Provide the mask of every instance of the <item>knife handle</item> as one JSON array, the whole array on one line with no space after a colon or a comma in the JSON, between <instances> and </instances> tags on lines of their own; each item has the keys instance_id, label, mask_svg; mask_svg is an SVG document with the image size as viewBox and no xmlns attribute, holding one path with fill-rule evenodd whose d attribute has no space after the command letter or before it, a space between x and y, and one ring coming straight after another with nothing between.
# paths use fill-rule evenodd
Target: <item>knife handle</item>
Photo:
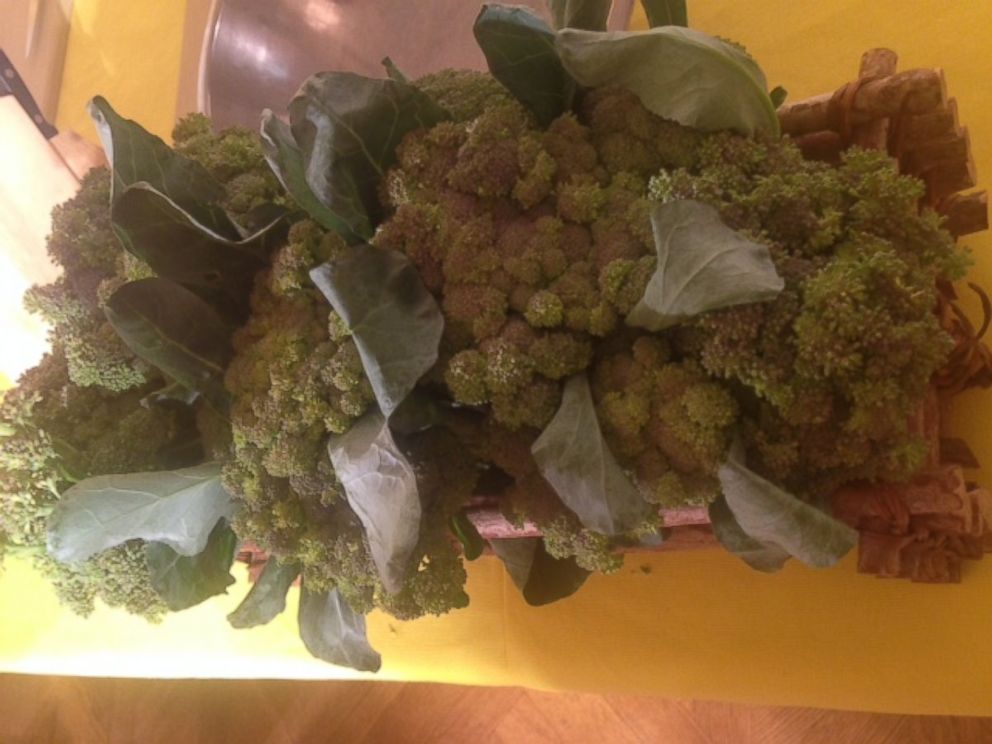
<instances>
[{"instance_id":1,"label":"knife handle","mask_svg":"<svg viewBox=\"0 0 992 744\"><path fill-rule=\"evenodd\" d=\"M28 115L45 138L50 139L57 133L57 129L47 121L24 82L5 53L0 49L0 96L13 95L23 109Z\"/></svg>"}]
</instances>

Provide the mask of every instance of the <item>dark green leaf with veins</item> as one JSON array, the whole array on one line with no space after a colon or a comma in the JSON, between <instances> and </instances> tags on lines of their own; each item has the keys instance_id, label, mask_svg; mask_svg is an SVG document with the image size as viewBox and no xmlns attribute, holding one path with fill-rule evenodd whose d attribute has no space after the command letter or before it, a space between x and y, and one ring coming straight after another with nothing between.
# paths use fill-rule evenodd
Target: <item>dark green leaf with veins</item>
<instances>
[{"instance_id":1,"label":"dark green leaf with veins","mask_svg":"<svg viewBox=\"0 0 992 744\"><path fill-rule=\"evenodd\" d=\"M522 104L533 113L541 126L546 126L571 107L575 89L574 82L563 67L555 47L555 34L545 22L525 8L510 6L484 5L475 23L474 30L475 37L486 58L490 72Z\"/></svg>"},{"instance_id":2,"label":"dark green leaf with veins","mask_svg":"<svg viewBox=\"0 0 992 744\"><path fill-rule=\"evenodd\" d=\"M568 27L596 31L606 31L608 20L613 0L547 0L555 29L560 29Z\"/></svg>"},{"instance_id":3,"label":"dark green leaf with veins","mask_svg":"<svg viewBox=\"0 0 992 744\"><path fill-rule=\"evenodd\" d=\"M548 554L541 538L512 538L508 539L491 540L490 544L496 554L504 563L508 573L516 586L520 589L526 602L534 606L549 604L574 594L584 583L591 573L576 564L574 558L556 559Z\"/></svg>"},{"instance_id":4,"label":"dark green leaf with veins","mask_svg":"<svg viewBox=\"0 0 992 744\"><path fill-rule=\"evenodd\" d=\"M419 539L422 513L415 471L394 441L384 416L375 410L366 414L343 434L331 437L328 442L328 453L336 475L345 491L348 503L364 527L371 555L386 591L395 594L403 588L404 579L409 569L410 559Z\"/></svg>"},{"instance_id":5,"label":"dark green leaf with veins","mask_svg":"<svg viewBox=\"0 0 992 744\"><path fill-rule=\"evenodd\" d=\"M558 32L556 47L564 68L576 82L586 87L621 86L635 94L647 109L660 116L690 127L706 131L731 130L747 135L763 132L772 136L779 135L779 122L768 92L764 74L751 57L739 47L701 32L676 26L664 26L641 32L616 32L598 33L569 28Z\"/></svg>"},{"instance_id":6,"label":"dark green leaf with veins","mask_svg":"<svg viewBox=\"0 0 992 744\"><path fill-rule=\"evenodd\" d=\"M311 272L312 279L350 329L375 396L384 415L389 418L413 389L417 382L436 363L444 322L437 303L406 256L392 250L361 245L353 246Z\"/></svg>"},{"instance_id":7,"label":"dark green leaf with veins","mask_svg":"<svg viewBox=\"0 0 992 744\"><path fill-rule=\"evenodd\" d=\"M660 26L675 26L688 27L686 0L642 0L649 24L652 28Z\"/></svg>"},{"instance_id":8,"label":"dark green leaf with veins","mask_svg":"<svg viewBox=\"0 0 992 744\"><path fill-rule=\"evenodd\" d=\"M108 300L105 309L108 319L125 344L139 357L158 368L170 378L189 389L197 391L217 410L224 411L228 405L228 395L223 382L226 364L231 354L230 342L231 328L205 300L178 284L162 278L150 278L128 283L119 288Z\"/></svg>"},{"instance_id":9,"label":"dark green leaf with veins","mask_svg":"<svg viewBox=\"0 0 992 744\"><path fill-rule=\"evenodd\" d=\"M576 514L584 527L608 535L617 535L632 531L644 522L649 509L637 489L615 459L601 433L589 384L585 375L570 377L565 386L560 407L531 449L541 474L552 486L565 505Z\"/></svg>"},{"instance_id":10,"label":"dark green leaf with veins","mask_svg":"<svg viewBox=\"0 0 992 744\"><path fill-rule=\"evenodd\" d=\"M283 612L286 606L286 599L289 589L300 574L300 565L295 563L282 564L273 556L269 556L260 575L245 598L234 612L227 616L229 623L235 628L241 629L265 625Z\"/></svg>"},{"instance_id":11,"label":"dark green leaf with veins","mask_svg":"<svg viewBox=\"0 0 992 744\"><path fill-rule=\"evenodd\" d=\"M626 317L627 324L657 332L705 312L731 306L774 299L784 287L784 282L777 272L767 246L750 240L726 226L715 207L692 200L681 200L655 206L652 210L651 219L657 255L657 266L642 298Z\"/></svg>"},{"instance_id":12,"label":"dark green leaf with veins","mask_svg":"<svg viewBox=\"0 0 992 744\"><path fill-rule=\"evenodd\" d=\"M164 543L149 543L145 545L145 554L152 586L165 602L171 611L180 611L199 604L213 596L226 593L226 589L236 581L230 573L238 541L237 536L225 522L221 521L215 526L203 551L193 556L183 556Z\"/></svg>"},{"instance_id":13,"label":"dark green leaf with veins","mask_svg":"<svg viewBox=\"0 0 992 744\"><path fill-rule=\"evenodd\" d=\"M250 293L256 273L265 267L268 253L285 238L286 224L281 216L257 233L245 239L231 240L198 223L174 202L144 183L138 183L125 190L114 203L111 214L115 232L129 251L146 262L158 276L177 282L207 300L220 312L233 321L242 321L248 314Z\"/></svg>"},{"instance_id":14,"label":"dark green leaf with veins","mask_svg":"<svg viewBox=\"0 0 992 744\"><path fill-rule=\"evenodd\" d=\"M337 189L333 194L333 203L325 203L310 186L307 179L308 157L296 142L289 126L267 109L262 115L261 140L266 159L283 186L304 211L325 228L339 234L351 243L366 240L373 232L368 213L353 185L340 177L336 183Z\"/></svg>"},{"instance_id":15,"label":"dark green leaf with veins","mask_svg":"<svg viewBox=\"0 0 992 744\"><path fill-rule=\"evenodd\" d=\"M736 442L731 448L726 461L718 470L718 476L727 505L741 531L753 540L767 547L777 549L812 567L825 567L833 565L856 545L858 536L856 531L812 505L790 494L748 469L745 463L744 449L740 442Z\"/></svg>"},{"instance_id":16,"label":"dark green leaf with veins","mask_svg":"<svg viewBox=\"0 0 992 744\"><path fill-rule=\"evenodd\" d=\"M76 562L84 560L95 554L134 539L164 543L182 555L191 556L203 551L212 529L221 518L229 519L233 514L234 504L220 482L220 466L215 462L180 470L97 476L83 480L66 491L58 502L48 523L48 553L61 562Z\"/></svg>"},{"instance_id":17,"label":"dark green leaf with veins","mask_svg":"<svg viewBox=\"0 0 992 744\"><path fill-rule=\"evenodd\" d=\"M365 617L354 612L335 589L328 592L310 592L305 585L301 588L298 618L300 636L309 652L315 657L333 664L362 671L377 672L381 666L381 657L367 641Z\"/></svg>"},{"instance_id":18,"label":"dark green leaf with veins","mask_svg":"<svg viewBox=\"0 0 992 744\"><path fill-rule=\"evenodd\" d=\"M121 117L103 97L98 96L91 100L88 107L112 169L112 202L119 198L128 187L143 181L153 189L168 197L200 224L217 233L235 241L240 237L237 228L218 204L225 196L224 187L212 177L202 165L176 152L158 137L150 133L134 121Z\"/></svg>"},{"instance_id":19,"label":"dark green leaf with veins","mask_svg":"<svg viewBox=\"0 0 992 744\"><path fill-rule=\"evenodd\" d=\"M395 159L396 148L406 134L417 129L430 127L450 117L429 96L400 79L375 79L344 72L317 73L305 82L289 106L290 124L288 129L267 111L263 119L263 135L268 159L291 194L324 226L339 233L352 244L368 240L382 215L377 192L380 181Z\"/></svg>"}]
</instances>

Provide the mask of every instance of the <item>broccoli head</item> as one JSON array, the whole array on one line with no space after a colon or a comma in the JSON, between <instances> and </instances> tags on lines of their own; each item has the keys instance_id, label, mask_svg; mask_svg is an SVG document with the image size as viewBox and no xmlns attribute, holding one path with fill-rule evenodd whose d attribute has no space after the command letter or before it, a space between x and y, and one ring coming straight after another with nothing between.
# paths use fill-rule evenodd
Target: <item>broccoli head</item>
<instances>
[{"instance_id":1,"label":"broccoli head","mask_svg":"<svg viewBox=\"0 0 992 744\"><path fill-rule=\"evenodd\" d=\"M933 212L919 210L922 183L899 174L885 153L850 149L837 167L803 160L792 143L742 139L724 133L707 136L695 167L663 171L651 180L650 193L656 199L696 198L717 207L726 223L766 244L786 287L773 301L726 308L697 317L675 332L677 351L700 365L707 373L732 385L747 409L743 431L754 466L765 475L799 493L823 493L854 479L903 481L922 465L926 444L907 424L923 399L932 376L944 363L952 344L933 311L936 282L960 279L967 262Z\"/></svg>"},{"instance_id":2,"label":"broccoli head","mask_svg":"<svg viewBox=\"0 0 992 744\"><path fill-rule=\"evenodd\" d=\"M36 367L26 372L0 402L0 545L32 554L41 571L50 579L60 599L73 610L84 615L92 611L95 598L154 620L166 610L151 586L141 542L120 546L73 565L60 564L44 554L47 519L65 490L78 481L90 476L172 468L192 464L189 460L176 460L177 450L195 461L202 455L184 447L193 430L192 413L182 405L144 405L144 398L162 383L160 379L118 394L98 387L80 387L71 380L66 356L57 345Z\"/></svg>"},{"instance_id":3,"label":"broccoli head","mask_svg":"<svg viewBox=\"0 0 992 744\"><path fill-rule=\"evenodd\" d=\"M653 241L649 221L648 176L664 165L680 167L696 161L690 154L701 136L647 112L633 96L615 88L587 94L577 114L565 113L544 131L521 105L505 96L473 97L487 77L474 74L442 76L425 88L443 83L448 97L462 86L465 101L476 102L450 121L406 135L397 152L397 165L385 175L384 197L393 214L377 230L374 243L406 253L439 301L446 320L443 354L443 378L455 403L486 407L497 423L510 427L543 427L559 404L563 379L590 368L596 344L616 330L622 317L634 304L630 266L645 284L653 268ZM624 167L623 153L649 151L647 160L635 158L637 168Z\"/></svg>"}]
</instances>

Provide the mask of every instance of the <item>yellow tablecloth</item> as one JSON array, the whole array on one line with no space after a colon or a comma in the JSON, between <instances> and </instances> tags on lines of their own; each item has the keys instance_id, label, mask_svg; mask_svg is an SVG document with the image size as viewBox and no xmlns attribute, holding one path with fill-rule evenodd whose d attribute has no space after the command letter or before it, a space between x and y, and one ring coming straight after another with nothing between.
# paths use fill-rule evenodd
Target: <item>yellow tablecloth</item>
<instances>
[{"instance_id":1,"label":"yellow tablecloth","mask_svg":"<svg viewBox=\"0 0 992 744\"><path fill-rule=\"evenodd\" d=\"M631 556L622 572L610 577L593 577L576 597L540 610L525 606L495 560L483 559L469 565L470 609L404 624L379 615L370 619L370 637L385 659L380 678L488 684L520 684L542 688L649 692L669 696L885 711L992 715L992 560L970 565L961 586L922 586L858 576L851 557L831 571L813 571L794 563L774 577L755 573L721 551ZM970 128L980 175L992 177L992 66L987 51L992 32L992 4L985 0L823 0L813 3L785 0L689 0L692 26L743 42L762 64L772 85L783 84L795 99L832 89L854 76L861 51L876 45L898 49L902 67L943 66L964 121ZM310 660L296 637L293 612L255 631L231 631L223 620L245 590L244 577L228 596L171 617L158 627L103 609L87 622L59 609L47 587L23 565L13 564L0 582L0 670L134 676L359 677ZM173 120L184 2L147 0L76 0L58 124L93 136L83 105L92 94L103 93L125 114L166 136ZM992 462L992 437L984 424L992 412L992 396L969 394L959 399L952 422L953 433L967 437L983 462ZM991 239L984 235L966 240L976 253L975 276L992 285Z\"/></svg>"}]
</instances>

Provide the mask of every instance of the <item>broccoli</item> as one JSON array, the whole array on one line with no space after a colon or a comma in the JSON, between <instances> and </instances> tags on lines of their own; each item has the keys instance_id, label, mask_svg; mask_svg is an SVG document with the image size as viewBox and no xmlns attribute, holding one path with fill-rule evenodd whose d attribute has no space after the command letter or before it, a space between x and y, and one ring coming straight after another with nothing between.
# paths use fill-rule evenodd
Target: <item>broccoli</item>
<instances>
[{"instance_id":1,"label":"broccoli","mask_svg":"<svg viewBox=\"0 0 992 744\"><path fill-rule=\"evenodd\" d=\"M143 264L125 252L113 232L110 222L110 174L105 168L95 168L85 175L76 196L53 209L52 228L47 245L49 256L63 271L63 275L50 285L32 287L24 297L26 309L42 317L50 326L50 342L63 348L71 381L79 386L94 386L120 392L143 386L150 377L150 368L129 350L117 336L103 314L102 302L109 295L108 286L147 273Z\"/></svg>"},{"instance_id":2,"label":"broccoli","mask_svg":"<svg viewBox=\"0 0 992 744\"><path fill-rule=\"evenodd\" d=\"M922 183L900 175L884 153L849 149L838 168L803 160L794 146L715 134L705 139L696 168L665 171L651 180L650 192L656 199L696 198L716 206L728 224L767 243L786 288L774 301L728 308L701 316L673 333L678 352L700 364L707 373L734 385L738 398L748 403L743 432L755 468L771 479L803 495L824 494L853 479L904 481L923 464L927 444L907 427L934 373L943 365L952 344L932 309L936 282L959 279L968 263L932 211L918 212Z\"/></svg>"},{"instance_id":3,"label":"broccoli","mask_svg":"<svg viewBox=\"0 0 992 744\"><path fill-rule=\"evenodd\" d=\"M903 479L919 465L923 449L905 425L931 377L945 359L950 344L931 309L935 281L959 278L966 263L934 213L917 211L923 185L896 172L884 154L850 150L839 168L805 160L791 142L694 131L649 113L633 93L612 87L584 92L575 108L541 131L522 106L501 96L489 102L469 95L485 78L444 76L446 97L461 84L474 104L450 122L408 134L386 179L391 217L379 227L373 242L408 254L440 302L446 321L440 375L453 402L483 410L501 427L542 429L556 410L564 378L587 370L594 376L599 414L611 447L647 487L646 498L666 505L705 503L717 493L714 476L733 427L740 425L757 469L804 494L854 478ZM643 334L618 350L619 325L640 299L656 267L649 215L653 203L693 198L716 206L727 225L767 245L787 288L774 301L711 312L664 334Z\"/></svg>"},{"instance_id":4,"label":"broccoli","mask_svg":"<svg viewBox=\"0 0 992 744\"><path fill-rule=\"evenodd\" d=\"M715 381L693 360L673 361L670 346L657 336L641 335L632 342L614 349L603 349L594 366L592 379L598 417L610 449L630 471L647 501L670 508L709 503L719 492L714 473L723 458L733 427L739 416L738 404L728 388Z\"/></svg>"},{"instance_id":5,"label":"broccoli","mask_svg":"<svg viewBox=\"0 0 992 744\"><path fill-rule=\"evenodd\" d=\"M496 422L509 427L543 427L559 404L563 379L588 369L596 343L616 329L622 313L632 307L617 280L604 290L604 276L654 253L648 220L647 176L663 163L683 164L686 159L670 154L698 137L641 110L634 121L609 115L613 107L637 108L636 98L616 90L588 95L578 115L565 114L542 132L521 105L503 96L473 106L471 112L434 127L409 133L398 148L397 164L386 176L385 196L394 213L378 230L373 243L404 252L418 268L428 288L438 296L446 322L443 377L454 402L475 406L487 405ZM635 171L616 167L603 143L634 143L655 153L646 167ZM475 75L445 77L445 86L480 86Z\"/></svg>"},{"instance_id":6,"label":"broccoli","mask_svg":"<svg viewBox=\"0 0 992 744\"><path fill-rule=\"evenodd\" d=\"M433 430L410 442L412 461L416 464L426 517L407 581L400 593L388 595L379 581L360 522L350 510L326 452L328 436L345 432L374 402L374 397L348 329L309 280L308 271L345 248L341 238L306 220L293 225L286 245L273 255L271 268L256 279L250 320L234 336L235 356L227 369L226 384L233 397L231 416L233 442L224 469L224 485L243 503L236 524L239 534L270 550L281 559L301 563L304 582L313 590L337 588L355 611L366 612L378 605L403 618L438 613L466 605L464 569L447 533L448 517L468 498L476 474L473 461L458 466L459 447ZM438 469L437 462L449 462L449 468Z\"/></svg>"},{"instance_id":7,"label":"broccoli","mask_svg":"<svg viewBox=\"0 0 992 744\"><path fill-rule=\"evenodd\" d=\"M289 201L278 180L266 164L258 136L255 132L243 127L230 127L215 133L209 119L201 113L191 113L179 120L172 132L174 150L204 166L215 179L224 185L226 193L221 205L236 221L251 222L253 209L269 204L288 205ZM248 225L255 228L261 225Z\"/></svg>"},{"instance_id":8,"label":"broccoli","mask_svg":"<svg viewBox=\"0 0 992 744\"><path fill-rule=\"evenodd\" d=\"M125 250L114 233L110 220L110 174L106 168L94 168L83 177L78 194L53 210L51 233L47 245L49 256L64 274L52 284L30 288L23 299L28 310L41 316L50 326L50 340L63 348L72 382L80 386L95 386L120 393L144 385L154 373L122 343L103 313L103 306L114 290L126 282L151 276L153 272L145 263ZM279 183L266 164L256 135L240 127L213 133L209 120L201 114L192 114L178 122L174 132L177 151L201 163L225 188L227 194L222 204L234 218L252 222L252 210L268 203L287 203Z\"/></svg>"},{"instance_id":9,"label":"broccoli","mask_svg":"<svg viewBox=\"0 0 992 744\"><path fill-rule=\"evenodd\" d=\"M0 409L0 546L32 555L39 569L51 580L61 600L79 614L89 614L97 597L111 606L119 606L155 621L166 610L151 586L140 543L119 546L73 566L59 563L44 555L46 520L66 488L89 476L180 467L192 461L175 461L174 447L189 436L192 429L191 413L182 406L144 406L143 400L162 380L154 380L141 387L118 393L95 387L80 387L71 380L66 356L58 346L35 367L23 374L16 387L5 394ZM201 453L193 452L186 455L196 460Z\"/></svg>"},{"instance_id":10,"label":"broccoli","mask_svg":"<svg viewBox=\"0 0 992 744\"><path fill-rule=\"evenodd\" d=\"M150 583L143 544L139 541L131 541L98 554L79 564L63 564L45 555L39 555L35 562L36 567L51 583L60 602L81 617L87 617L93 612L97 598L109 607L124 609L131 614L140 616L152 623L159 623L169 609Z\"/></svg>"}]
</instances>

